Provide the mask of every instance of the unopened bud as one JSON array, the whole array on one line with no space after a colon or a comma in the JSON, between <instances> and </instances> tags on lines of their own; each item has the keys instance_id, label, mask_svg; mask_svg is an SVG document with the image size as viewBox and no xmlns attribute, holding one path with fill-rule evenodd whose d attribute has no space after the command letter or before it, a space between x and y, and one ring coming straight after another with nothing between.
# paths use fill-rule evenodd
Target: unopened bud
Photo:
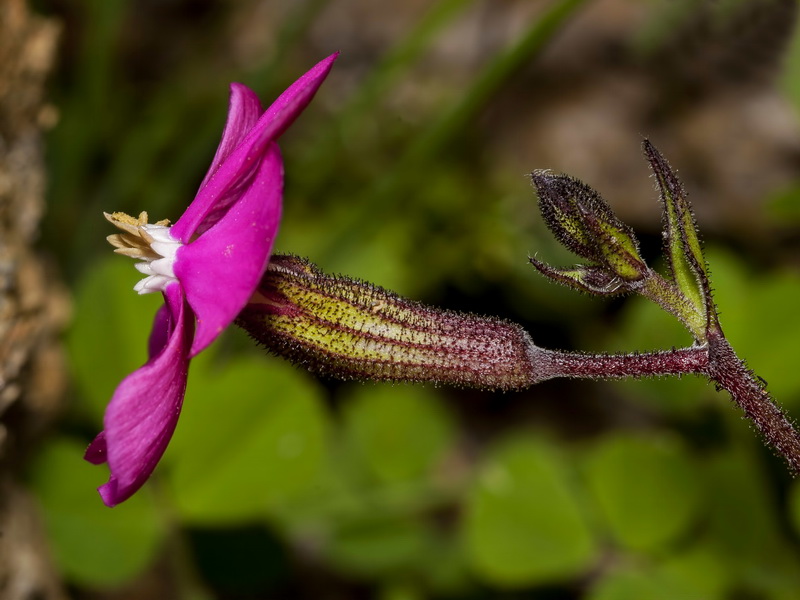
<instances>
[{"instance_id":1,"label":"unopened bud","mask_svg":"<svg viewBox=\"0 0 800 600\"><path fill-rule=\"evenodd\" d=\"M595 190L578 180L564 175L555 175L545 171L536 171L530 175L539 197L540 209L546 224L560 242L577 255L589 260L611 277L617 278L624 283L633 283L644 279L650 271L640 254L638 242L631 228L619 220L609 206Z\"/></svg>"},{"instance_id":2,"label":"unopened bud","mask_svg":"<svg viewBox=\"0 0 800 600\"><path fill-rule=\"evenodd\" d=\"M325 275L309 262L292 256L273 256L258 289L237 319L237 324L269 350L313 371L342 379L363 379L393 381L431 382L489 389L518 389L526 387L541 379L534 369L542 350L535 346L527 333L518 325L502 320L434 308L406 299L375 285L341 276Z\"/></svg>"}]
</instances>

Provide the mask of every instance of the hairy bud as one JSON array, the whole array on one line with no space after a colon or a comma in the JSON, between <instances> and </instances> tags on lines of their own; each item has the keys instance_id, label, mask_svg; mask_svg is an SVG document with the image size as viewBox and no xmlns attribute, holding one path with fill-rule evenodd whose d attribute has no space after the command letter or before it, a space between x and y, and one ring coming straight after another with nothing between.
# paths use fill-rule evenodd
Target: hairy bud
<instances>
[{"instance_id":1,"label":"hairy bud","mask_svg":"<svg viewBox=\"0 0 800 600\"><path fill-rule=\"evenodd\" d=\"M593 268L576 276L567 275L568 281L557 277L553 278L569 285L577 281L579 289L596 293L606 293L592 290L593 285L585 285L586 274L593 280L599 276L608 280L618 280L619 284L615 289L628 292L629 284L643 280L649 275L649 269L640 255L638 242L631 228L619 220L609 206L595 190L576 179L563 175L557 175L544 171L535 171L530 175L539 197L540 210L547 226L561 243L577 255L593 262Z\"/></svg>"},{"instance_id":2,"label":"hairy bud","mask_svg":"<svg viewBox=\"0 0 800 600\"><path fill-rule=\"evenodd\" d=\"M535 367L542 352L521 327L508 321L433 308L401 297L378 286L341 276L325 275L309 262L293 256L273 256L258 289L236 322L269 350L313 371L338 378L442 383L488 389L521 389L539 381Z\"/></svg>"}]
</instances>

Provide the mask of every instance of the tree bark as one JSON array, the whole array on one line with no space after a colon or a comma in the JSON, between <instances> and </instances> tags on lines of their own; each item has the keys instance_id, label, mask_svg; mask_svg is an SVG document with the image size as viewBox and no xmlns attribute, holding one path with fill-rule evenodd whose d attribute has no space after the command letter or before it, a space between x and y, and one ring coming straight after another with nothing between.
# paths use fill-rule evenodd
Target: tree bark
<instances>
[{"instance_id":1,"label":"tree bark","mask_svg":"<svg viewBox=\"0 0 800 600\"><path fill-rule=\"evenodd\" d=\"M52 66L59 28L56 22L31 15L23 0L0 0L0 597L7 600L39 599L60 600L66 597L51 561L40 518L33 498L20 482L26 459L60 410L65 379L65 371L58 336L66 319L67 305L66 296L51 268L33 248L44 206L45 176L42 131L56 120L55 110L43 101L43 84Z\"/></svg>"}]
</instances>

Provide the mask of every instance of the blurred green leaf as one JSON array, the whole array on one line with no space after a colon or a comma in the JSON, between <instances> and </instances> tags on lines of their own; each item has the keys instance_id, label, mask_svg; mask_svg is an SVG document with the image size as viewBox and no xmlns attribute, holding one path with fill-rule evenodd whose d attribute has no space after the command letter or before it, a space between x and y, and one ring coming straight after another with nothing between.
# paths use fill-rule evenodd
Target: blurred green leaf
<instances>
[{"instance_id":1,"label":"blurred green leaf","mask_svg":"<svg viewBox=\"0 0 800 600\"><path fill-rule=\"evenodd\" d=\"M703 600L714 600L726 597L726 593L731 577L730 569L724 557L715 552L707 543L702 543L688 549L684 548L677 548L656 569L657 574L670 583L670 587L674 590L673 598L689 597L703 598Z\"/></svg>"},{"instance_id":2,"label":"blurred green leaf","mask_svg":"<svg viewBox=\"0 0 800 600\"><path fill-rule=\"evenodd\" d=\"M613 538L626 548L638 551L656 551L683 534L696 520L701 505L702 491L699 475L684 447L676 440L667 436L651 435L644 437L618 434L606 437L590 450L587 465L587 477L589 486Z\"/></svg>"},{"instance_id":3,"label":"blurred green leaf","mask_svg":"<svg viewBox=\"0 0 800 600\"><path fill-rule=\"evenodd\" d=\"M484 580L503 586L529 585L576 576L590 567L597 555L597 547L582 510L565 461L560 458L551 445L539 439L516 439L496 447L489 452L468 495L463 526L467 553L474 569Z\"/></svg>"},{"instance_id":4,"label":"blurred green leaf","mask_svg":"<svg viewBox=\"0 0 800 600\"><path fill-rule=\"evenodd\" d=\"M692 591L684 588L670 578L646 566L631 565L623 568L612 570L597 581L587 595L585 600L660 600L693 599L712 600L711 596L698 595L698 590Z\"/></svg>"},{"instance_id":5,"label":"blurred green leaf","mask_svg":"<svg viewBox=\"0 0 800 600\"><path fill-rule=\"evenodd\" d=\"M219 369L210 363L213 357L192 366L182 417L165 459L171 464L168 476L174 501L182 518L190 522L208 524L237 522L256 518L274 507L287 503L313 486L323 465L327 449L328 418L322 402L320 388L309 376L280 361L253 358L239 359Z\"/></svg>"},{"instance_id":6,"label":"blurred green leaf","mask_svg":"<svg viewBox=\"0 0 800 600\"><path fill-rule=\"evenodd\" d=\"M134 261L110 253L85 271L85 276L77 283L74 321L67 337L67 348L73 376L84 398L89 404L84 405L99 422L104 410L116 387L125 376L147 361L147 343L154 315L163 302L160 294L138 295L132 288L141 276L133 267ZM98 214L98 222L102 222L102 216Z\"/></svg>"},{"instance_id":7,"label":"blurred green leaf","mask_svg":"<svg viewBox=\"0 0 800 600\"><path fill-rule=\"evenodd\" d=\"M418 586L415 586L407 582L392 582L382 588L377 600L424 600L425 596Z\"/></svg>"},{"instance_id":8,"label":"blurred green leaf","mask_svg":"<svg viewBox=\"0 0 800 600\"><path fill-rule=\"evenodd\" d=\"M619 564L614 566L594 583L586 600L667 600L685 599L720 600L729 596L731 582L730 573L724 558L716 553L708 545L702 544L687 549L679 547L661 563L641 560L640 556L632 555L619 559Z\"/></svg>"},{"instance_id":9,"label":"blurred green leaf","mask_svg":"<svg viewBox=\"0 0 800 600\"><path fill-rule=\"evenodd\" d=\"M732 449L718 455L710 461L706 477L714 499L711 507L710 528L719 552L723 552L728 558L741 566L757 564L759 558L768 556L779 547L777 524L770 508L773 501L768 494L764 474L760 472L755 459L741 451Z\"/></svg>"},{"instance_id":10,"label":"blurred green leaf","mask_svg":"<svg viewBox=\"0 0 800 600\"><path fill-rule=\"evenodd\" d=\"M649 569L632 567L624 569L618 569L606 574L595 584L587 595L585 600L675 600L680 597L674 595L675 590L670 589L662 580L654 575ZM688 600L691 596L683 596Z\"/></svg>"},{"instance_id":11,"label":"blurred green leaf","mask_svg":"<svg viewBox=\"0 0 800 600\"><path fill-rule=\"evenodd\" d=\"M340 525L330 540L326 549L326 554L337 568L345 572L368 577L383 577L389 574L396 574L410 572L424 564L428 560L435 560L435 556L431 555L432 543L431 534L423 523L413 518L388 518L364 514L362 518Z\"/></svg>"},{"instance_id":12,"label":"blurred green leaf","mask_svg":"<svg viewBox=\"0 0 800 600\"><path fill-rule=\"evenodd\" d=\"M345 426L351 443L372 472L382 481L389 483L406 481L425 477L441 458L443 453L452 442L455 426L450 415L442 404L436 392L419 386L372 386L357 388L348 401L345 410Z\"/></svg>"},{"instance_id":13,"label":"blurred green leaf","mask_svg":"<svg viewBox=\"0 0 800 600\"><path fill-rule=\"evenodd\" d=\"M432 550L432 559L427 562L425 574L425 580L433 595L448 598L464 597L468 595L468 591L474 586L473 577L466 559L464 547L459 538L453 535L453 531L448 529L446 535L437 535L436 543Z\"/></svg>"},{"instance_id":14,"label":"blurred green leaf","mask_svg":"<svg viewBox=\"0 0 800 600\"><path fill-rule=\"evenodd\" d=\"M712 457L705 472L708 488L712 492L708 527L709 545L725 562L739 586L765 595L782 594L784 590L800 591L800 573L797 569L800 559L797 552L782 536L783 524L778 521L775 499L769 485L764 468L750 448L759 448L751 437L743 438L750 431L742 431L743 441L726 452ZM738 424L739 420L731 417L729 422Z\"/></svg>"},{"instance_id":15,"label":"blurred green leaf","mask_svg":"<svg viewBox=\"0 0 800 600\"><path fill-rule=\"evenodd\" d=\"M59 567L69 580L93 586L110 586L122 584L140 574L153 560L163 540L164 531L150 494L145 488L123 504L111 509L104 506L95 488L107 480L108 472L106 468L92 465L82 459L86 444L62 436L48 443L34 460L30 470L31 484L42 506L52 548Z\"/></svg>"}]
</instances>

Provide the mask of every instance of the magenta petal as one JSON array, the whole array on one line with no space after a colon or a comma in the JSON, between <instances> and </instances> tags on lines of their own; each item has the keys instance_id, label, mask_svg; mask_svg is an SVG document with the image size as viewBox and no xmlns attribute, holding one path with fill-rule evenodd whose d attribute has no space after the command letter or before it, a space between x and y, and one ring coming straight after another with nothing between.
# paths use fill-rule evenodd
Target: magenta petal
<instances>
[{"instance_id":1,"label":"magenta petal","mask_svg":"<svg viewBox=\"0 0 800 600\"><path fill-rule=\"evenodd\" d=\"M107 462L107 446L105 436L105 432L101 431L90 444L84 454L84 459L95 465L99 465Z\"/></svg>"},{"instance_id":2,"label":"magenta petal","mask_svg":"<svg viewBox=\"0 0 800 600\"><path fill-rule=\"evenodd\" d=\"M269 128L273 131L272 137L277 138L289 127L310 102L330 71L334 62L338 56L338 52L329 56L318 63L296 81L282 94L272 104L261 117L253 130L254 136L262 128Z\"/></svg>"},{"instance_id":3,"label":"magenta petal","mask_svg":"<svg viewBox=\"0 0 800 600\"><path fill-rule=\"evenodd\" d=\"M210 176L191 204L170 230L172 237L186 244L190 243L194 238L203 234L222 218L226 212L239 198L241 194L251 183L254 175L262 161L265 152L271 142L270 132L266 131L258 138L249 137L233 151L214 173Z\"/></svg>"},{"instance_id":4,"label":"magenta petal","mask_svg":"<svg viewBox=\"0 0 800 600\"><path fill-rule=\"evenodd\" d=\"M221 140L206 176L200 186L200 190L213 174L232 152L246 137L258 120L262 113L261 103L256 94L245 85L237 83L231 83L229 107L226 125Z\"/></svg>"},{"instance_id":5,"label":"magenta petal","mask_svg":"<svg viewBox=\"0 0 800 600\"><path fill-rule=\"evenodd\" d=\"M105 429L88 448L86 458L91 462L102 461L104 450L111 474L109 481L98 489L105 505L113 506L127 499L142 486L151 474L164 452L175 429L185 393L189 362L188 355L192 334L191 315L185 306L182 290L177 283L167 287L165 295L171 311L173 327L166 345L160 353L122 381L108 405L104 420Z\"/></svg>"},{"instance_id":6,"label":"magenta petal","mask_svg":"<svg viewBox=\"0 0 800 600\"><path fill-rule=\"evenodd\" d=\"M195 241L179 249L173 268L197 320L197 328L189 356L194 356L211 343L236 317L251 297L265 270L280 221L283 181L282 163L277 145L272 143L250 186L222 219Z\"/></svg>"},{"instance_id":7,"label":"magenta petal","mask_svg":"<svg viewBox=\"0 0 800 600\"><path fill-rule=\"evenodd\" d=\"M288 88L264 113L240 145L236 147L210 176L206 177L205 182L192 203L171 229L172 236L186 244L192 241L193 237L201 235L221 219L227 209L236 201L243 188L248 186L251 178L270 142L279 136L297 117L311 100L332 66L337 54L333 54L319 63Z\"/></svg>"},{"instance_id":8,"label":"magenta petal","mask_svg":"<svg viewBox=\"0 0 800 600\"><path fill-rule=\"evenodd\" d=\"M168 343L171 327L171 313L168 305L166 304L159 308L155 316L148 342L148 357L152 358L159 354Z\"/></svg>"}]
</instances>

